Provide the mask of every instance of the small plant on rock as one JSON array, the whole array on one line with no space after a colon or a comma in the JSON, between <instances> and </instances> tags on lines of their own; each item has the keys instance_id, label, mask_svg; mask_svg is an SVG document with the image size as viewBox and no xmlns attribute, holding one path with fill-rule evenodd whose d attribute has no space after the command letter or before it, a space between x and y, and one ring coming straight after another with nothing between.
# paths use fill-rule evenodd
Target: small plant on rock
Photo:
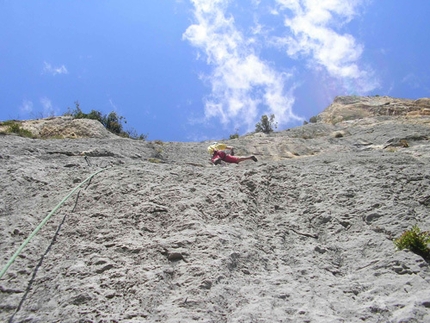
<instances>
[{"instance_id":1,"label":"small plant on rock","mask_svg":"<svg viewBox=\"0 0 430 323\"><path fill-rule=\"evenodd\" d=\"M310 123L317 123L318 121L318 117L316 116L312 116L309 120Z\"/></svg>"},{"instance_id":2,"label":"small plant on rock","mask_svg":"<svg viewBox=\"0 0 430 323\"><path fill-rule=\"evenodd\" d=\"M400 250L407 249L421 256L427 260L430 260L430 248L427 246L430 242L430 231L426 231L422 232L416 224L410 230L406 230L400 237L394 240L395 247Z\"/></svg>"},{"instance_id":3,"label":"small plant on rock","mask_svg":"<svg viewBox=\"0 0 430 323\"><path fill-rule=\"evenodd\" d=\"M7 131L10 133L14 133L22 137L34 138L32 137L34 137L31 131L25 129L20 126L20 124L12 121L13 122L5 122L4 124L8 126Z\"/></svg>"},{"instance_id":4,"label":"small plant on rock","mask_svg":"<svg viewBox=\"0 0 430 323\"><path fill-rule=\"evenodd\" d=\"M235 139L239 138L239 136L238 129L236 129L235 133L230 135L229 138L230 139Z\"/></svg>"},{"instance_id":5,"label":"small plant on rock","mask_svg":"<svg viewBox=\"0 0 430 323\"><path fill-rule=\"evenodd\" d=\"M152 163L158 163L156 164L161 163L162 163L162 160L161 160L157 158L148 158L148 161Z\"/></svg>"}]
</instances>

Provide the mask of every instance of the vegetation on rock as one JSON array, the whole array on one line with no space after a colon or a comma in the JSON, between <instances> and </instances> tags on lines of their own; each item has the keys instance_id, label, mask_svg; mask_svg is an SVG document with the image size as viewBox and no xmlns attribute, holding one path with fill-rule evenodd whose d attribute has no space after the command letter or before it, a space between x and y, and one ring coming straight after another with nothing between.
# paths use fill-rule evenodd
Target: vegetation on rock
<instances>
[{"instance_id":1,"label":"vegetation on rock","mask_svg":"<svg viewBox=\"0 0 430 323\"><path fill-rule=\"evenodd\" d=\"M277 126L277 123L273 120L275 119L275 115L273 114L271 114L269 118L267 115L263 115L261 118L260 123L259 121L256 125L255 132L262 132L268 134L274 131L274 127L276 130Z\"/></svg>"},{"instance_id":2,"label":"vegetation on rock","mask_svg":"<svg viewBox=\"0 0 430 323\"><path fill-rule=\"evenodd\" d=\"M14 121L6 121L2 124L8 126L7 131L7 132L16 134L23 137L33 138L34 137L32 133L29 131L21 127L20 124Z\"/></svg>"},{"instance_id":3,"label":"vegetation on rock","mask_svg":"<svg viewBox=\"0 0 430 323\"><path fill-rule=\"evenodd\" d=\"M230 141L231 139L235 139L239 138L239 136L238 129L236 129L234 134L231 134L229 137Z\"/></svg>"},{"instance_id":4,"label":"vegetation on rock","mask_svg":"<svg viewBox=\"0 0 430 323\"><path fill-rule=\"evenodd\" d=\"M310 123L317 123L318 121L318 116L312 116L309 120Z\"/></svg>"},{"instance_id":5,"label":"vegetation on rock","mask_svg":"<svg viewBox=\"0 0 430 323\"><path fill-rule=\"evenodd\" d=\"M410 230L406 230L400 237L394 240L395 246L400 250L407 249L419 255L428 260L430 260L430 248L427 246L430 242L430 231L426 231L422 232L416 224Z\"/></svg>"},{"instance_id":6,"label":"vegetation on rock","mask_svg":"<svg viewBox=\"0 0 430 323\"><path fill-rule=\"evenodd\" d=\"M134 129L128 130L124 130L123 123L127 123L125 117L119 115L113 111L108 114L103 115L100 111L95 110L91 110L90 113L85 113L80 109L80 104L77 100L75 103L75 109L71 110L69 107L65 115L69 115L76 119L90 119L99 121L107 130L115 134L125 138L145 140L148 135L138 134Z\"/></svg>"}]
</instances>

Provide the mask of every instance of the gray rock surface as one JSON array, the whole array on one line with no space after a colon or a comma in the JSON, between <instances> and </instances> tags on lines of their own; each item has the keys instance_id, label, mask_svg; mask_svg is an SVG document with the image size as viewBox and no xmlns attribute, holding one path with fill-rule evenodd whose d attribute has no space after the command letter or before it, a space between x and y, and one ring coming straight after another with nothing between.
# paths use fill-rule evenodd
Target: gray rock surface
<instances>
[{"instance_id":1,"label":"gray rock surface","mask_svg":"<svg viewBox=\"0 0 430 323\"><path fill-rule=\"evenodd\" d=\"M228 142L236 147L236 155L256 154L259 162L246 161L237 165L211 166L206 149L209 143L147 142L111 137L72 139L29 139L11 135L0 135L0 228L1 232L0 251L2 268L26 238L55 206L76 186L99 169L105 169L65 202L23 251L0 281L0 321L9 322L430 322L430 265L421 257L409 251L396 251L392 240L414 224L425 230L430 230L430 117L423 114L416 117L376 115L332 123L321 122L271 134L251 134Z\"/></svg>"}]
</instances>

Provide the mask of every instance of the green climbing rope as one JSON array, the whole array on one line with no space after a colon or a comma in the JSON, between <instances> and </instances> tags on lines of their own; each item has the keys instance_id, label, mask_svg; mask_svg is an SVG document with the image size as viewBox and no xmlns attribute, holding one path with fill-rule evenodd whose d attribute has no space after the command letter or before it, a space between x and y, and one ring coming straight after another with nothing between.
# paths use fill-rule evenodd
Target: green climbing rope
<instances>
[{"instance_id":1,"label":"green climbing rope","mask_svg":"<svg viewBox=\"0 0 430 323\"><path fill-rule=\"evenodd\" d=\"M88 177L77 186L58 204L44 219L28 237L21 245L5 266L0 273L0 279L1 279L8 269L28 243L46 223L51 217L72 194L85 183L92 179L94 176L101 172L105 170L106 169L101 169Z\"/></svg>"}]
</instances>

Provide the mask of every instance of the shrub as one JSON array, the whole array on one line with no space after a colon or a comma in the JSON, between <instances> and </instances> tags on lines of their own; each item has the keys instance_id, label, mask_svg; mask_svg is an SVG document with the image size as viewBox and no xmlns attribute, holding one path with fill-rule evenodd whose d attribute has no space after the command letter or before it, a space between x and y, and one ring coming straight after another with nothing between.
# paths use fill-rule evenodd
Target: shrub
<instances>
[{"instance_id":1,"label":"shrub","mask_svg":"<svg viewBox=\"0 0 430 323\"><path fill-rule=\"evenodd\" d=\"M406 230L400 237L394 240L395 247L400 250L407 249L419 255L428 260L430 259L430 250L428 246L430 242L430 232L428 231L422 232L416 224L410 230Z\"/></svg>"},{"instance_id":2,"label":"shrub","mask_svg":"<svg viewBox=\"0 0 430 323\"><path fill-rule=\"evenodd\" d=\"M126 137L131 139L140 140L146 140L147 136L148 135L141 134L139 135L135 129L128 129L130 130L125 130L123 133L125 138Z\"/></svg>"},{"instance_id":3,"label":"shrub","mask_svg":"<svg viewBox=\"0 0 430 323\"><path fill-rule=\"evenodd\" d=\"M4 123L8 125L7 132L12 133L14 133L22 137L34 138L34 136L31 131L21 128L22 127L18 124L20 123L12 122L6 122Z\"/></svg>"},{"instance_id":4,"label":"shrub","mask_svg":"<svg viewBox=\"0 0 430 323\"><path fill-rule=\"evenodd\" d=\"M64 115L68 115L73 117L75 119L91 119L99 121L107 130L115 134L126 138L142 140L146 140L147 136L142 134L138 135L134 129L128 130L123 130L123 121L126 125L127 122L125 117L119 115L113 111L106 115L103 115L100 111L92 110L89 114L85 113L81 110L79 101L75 101L75 109L71 110L69 107Z\"/></svg>"},{"instance_id":5,"label":"shrub","mask_svg":"<svg viewBox=\"0 0 430 323\"><path fill-rule=\"evenodd\" d=\"M235 133L230 135L229 138L230 139L235 139L239 138L239 136L238 129L236 129Z\"/></svg>"},{"instance_id":6,"label":"shrub","mask_svg":"<svg viewBox=\"0 0 430 323\"><path fill-rule=\"evenodd\" d=\"M312 116L309 120L310 123L317 123L318 119L318 117L316 116Z\"/></svg>"},{"instance_id":7,"label":"shrub","mask_svg":"<svg viewBox=\"0 0 430 323\"><path fill-rule=\"evenodd\" d=\"M275 130L272 128L277 128L277 123L274 122L275 116L273 113L269 118L267 115L263 115L261 118L260 123L259 121L256 125L255 132L262 132L268 134L274 131Z\"/></svg>"},{"instance_id":8,"label":"shrub","mask_svg":"<svg viewBox=\"0 0 430 323\"><path fill-rule=\"evenodd\" d=\"M126 122L124 117L118 115L114 112L110 112L107 116L103 117L103 121L102 123L106 128L107 129L113 133L120 135L123 131L122 121Z\"/></svg>"},{"instance_id":9,"label":"shrub","mask_svg":"<svg viewBox=\"0 0 430 323\"><path fill-rule=\"evenodd\" d=\"M3 122L0 122L0 125L5 126L9 126L13 125L17 123L15 120L7 120Z\"/></svg>"},{"instance_id":10,"label":"shrub","mask_svg":"<svg viewBox=\"0 0 430 323\"><path fill-rule=\"evenodd\" d=\"M159 164L157 163L162 163L162 160L161 160L157 158L148 158L148 162L155 163Z\"/></svg>"}]
</instances>

